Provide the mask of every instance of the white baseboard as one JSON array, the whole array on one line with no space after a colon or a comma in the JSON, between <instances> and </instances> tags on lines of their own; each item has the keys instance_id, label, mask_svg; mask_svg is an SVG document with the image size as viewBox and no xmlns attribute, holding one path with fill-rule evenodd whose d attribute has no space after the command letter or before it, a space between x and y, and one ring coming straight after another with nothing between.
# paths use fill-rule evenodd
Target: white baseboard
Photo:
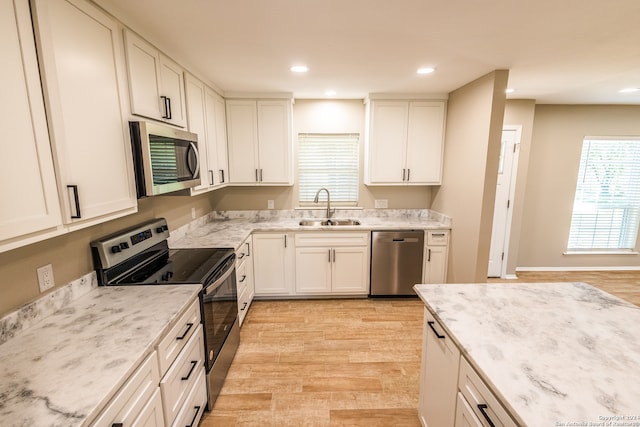
<instances>
[{"instance_id":1,"label":"white baseboard","mask_svg":"<svg viewBox=\"0 0 640 427\"><path fill-rule=\"evenodd\" d=\"M543 272L548 271L552 272L553 271L640 271L640 266L604 266L596 267L590 266L588 267L517 267L515 272L522 271L522 272L529 271L539 271Z\"/></svg>"}]
</instances>

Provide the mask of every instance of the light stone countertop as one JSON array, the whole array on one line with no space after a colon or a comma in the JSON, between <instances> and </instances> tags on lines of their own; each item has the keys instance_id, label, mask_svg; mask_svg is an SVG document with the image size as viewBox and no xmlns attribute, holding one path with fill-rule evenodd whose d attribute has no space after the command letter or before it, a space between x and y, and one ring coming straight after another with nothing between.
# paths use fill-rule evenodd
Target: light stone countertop
<instances>
[{"instance_id":1,"label":"light stone countertop","mask_svg":"<svg viewBox=\"0 0 640 427\"><path fill-rule=\"evenodd\" d=\"M337 210L331 219L341 219L345 218L356 219L362 224L351 226L302 226L298 223L303 219L324 219L324 210L319 211L242 211L216 212L211 216L195 222L172 232L169 241L170 248L213 248L224 247L233 248L237 250L244 240L254 232L289 232L312 231L360 231L414 229L432 230L441 229L451 229L451 220L445 216L432 211L422 210Z\"/></svg>"},{"instance_id":2,"label":"light stone countertop","mask_svg":"<svg viewBox=\"0 0 640 427\"><path fill-rule=\"evenodd\" d=\"M26 329L21 330L0 346L0 426L85 426L94 419L143 360L153 351L154 347L200 291L201 285L136 286L98 287Z\"/></svg>"},{"instance_id":3,"label":"light stone countertop","mask_svg":"<svg viewBox=\"0 0 640 427\"><path fill-rule=\"evenodd\" d=\"M415 289L429 310L451 336L467 359L520 424L533 427L575 425L640 425L640 308L584 283L519 283L515 284L464 284L416 285ZM631 424L614 424L627 421Z\"/></svg>"}]
</instances>

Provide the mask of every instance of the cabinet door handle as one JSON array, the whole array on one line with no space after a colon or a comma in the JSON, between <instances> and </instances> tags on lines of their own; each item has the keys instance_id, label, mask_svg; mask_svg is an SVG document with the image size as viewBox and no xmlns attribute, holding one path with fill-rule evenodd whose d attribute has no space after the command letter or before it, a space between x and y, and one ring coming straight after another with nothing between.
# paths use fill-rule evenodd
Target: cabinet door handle
<instances>
[{"instance_id":1,"label":"cabinet door handle","mask_svg":"<svg viewBox=\"0 0 640 427\"><path fill-rule=\"evenodd\" d=\"M167 115L168 117L166 118L170 120L172 119L172 115L171 100L169 97L166 97L167 102L168 106L167 111L168 111Z\"/></svg>"},{"instance_id":2,"label":"cabinet door handle","mask_svg":"<svg viewBox=\"0 0 640 427\"><path fill-rule=\"evenodd\" d=\"M167 119L169 119L169 115L168 102L167 103L168 98L165 96L161 96L162 102L163 102L164 112L162 115L162 118Z\"/></svg>"},{"instance_id":3,"label":"cabinet door handle","mask_svg":"<svg viewBox=\"0 0 640 427\"><path fill-rule=\"evenodd\" d=\"M287 248L287 236L285 233L284 238L284 247Z\"/></svg>"},{"instance_id":4,"label":"cabinet door handle","mask_svg":"<svg viewBox=\"0 0 640 427\"><path fill-rule=\"evenodd\" d=\"M176 340L181 340L185 338L190 330L193 326L195 324L191 323L187 323L187 327L182 336L176 337Z\"/></svg>"},{"instance_id":5,"label":"cabinet door handle","mask_svg":"<svg viewBox=\"0 0 640 427\"><path fill-rule=\"evenodd\" d=\"M219 171L221 178L221 183L224 183L225 181L224 170L219 170Z\"/></svg>"},{"instance_id":6,"label":"cabinet door handle","mask_svg":"<svg viewBox=\"0 0 640 427\"><path fill-rule=\"evenodd\" d=\"M331 249L328 249L328 262L331 263Z\"/></svg>"},{"instance_id":7,"label":"cabinet door handle","mask_svg":"<svg viewBox=\"0 0 640 427\"><path fill-rule=\"evenodd\" d=\"M80 205L79 201L78 186L76 185L67 185L67 189L72 191L73 195L75 211L75 215L72 214L71 217L73 219L80 219L81 217Z\"/></svg>"},{"instance_id":8,"label":"cabinet door handle","mask_svg":"<svg viewBox=\"0 0 640 427\"><path fill-rule=\"evenodd\" d=\"M246 244L247 248L247 253L246 251L247 256L250 256L250 246L249 242L244 243Z\"/></svg>"},{"instance_id":9,"label":"cabinet door handle","mask_svg":"<svg viewBox=\"0 0 640 427\"><path fill-rule=\"evenodd\" d=\"M406 169L402 169L403 173L402 171L402 179L403 183L405 181L406 173Z\"/></svg>"},{"instance_id":10,"label":"cabinet door handle","mask_svg":"<svg viewBox=\"0 0 640 427\"><path fill-rule=\"evenodd\" d=\"M410 180L410 169L407 169L407 182L411 181Z\"/></svg>"},{"instance_id":11,"label":"cabinet door handle","mask_svg":"<svg viewBox=\"0 0 640 427\"><path fill-rule=\"evenodd\" d=\"M428 249L428 255L427 262L430 262L431 260L431 249Z\"/></svg>"},{"instance_id":12,"label":"cabinet door handle","mask_svg":"<svg viewBox=\"0 0 640 427\"><path fill-rule=\"evenodd\" d=\"M189 379L193 371L197 365L198 363L198 361L191 361L191 365L192 365L188 373L185 377L181 377L181 380L185 381Z\"/></svg>"},{"instance_id":13,"label":"cabinet door handle","mask_svg":"<svg viewBox=\"0 0 640 427\"><path fill-rule=\"evenodd\" d=\"M436 323L432 321L428 321L427 323L438 339L444 339L446 338L445 335L440 335L436 330L434 326L434 323Z\"/></svg>"},{"instance_id":14,"label":"cabinet door handle","mask_svg":"<svg viewBox=\"0 0 640 427\"><path fill-rule=\"evenodd\" d=\"M194 425L201 408L201 406L195 406L194 409L195 409L195 413L193 418L190 424L185 427L193 427Z\"/></svg>"},{"instance_id":15,"label":"cabinet door handle","mask_svg":"<svg viewBox=\"0 0 640 427\"><path fill-rule=\"evenodd\" d=\"M255 178L256 182L259 182L258 171L258 169L255 169Z\"/></svg>"},{"instance_id":16,"label":"cabinet door handle","mask_svg":"<svg viewBox=\"0 0 640 427\"><path fill-rule=\"evenodd\" d=\"M213 171L211 170L209 170L209 185L214 185L214 178Z\"/></svg>"},{"instance_id":17,"label":"cabinet door handle","mask_svg":"<svg viewBox=\"0 0 640 427\"><path fill-rule=\"evenodd\" d=\"M335 249L332 250L333 261L335 264L336 260L336 253Z\"/></svg>"},{"instance_id":18,"label":"cabinet door handle","mask_svg":"<svg viewBox=\"0 0 640 427\"><path fill-rule=\"evenodd\" d=\"M243 251L238 257L238 259L243 259L246 255Z\"/></svg>"},{"instance_id":19,"label":"cabinet door handle","mask_svg":"<svg viewBox=\"0 0 640 427\"><path fill-rule=\"evenodd\" d=\"M488 405L486 404L478 404L477 406L483 416L489 425L491 427L495 427L495 425L487 413L486 410L488 407Z\"/></svg>"}]
</instances>

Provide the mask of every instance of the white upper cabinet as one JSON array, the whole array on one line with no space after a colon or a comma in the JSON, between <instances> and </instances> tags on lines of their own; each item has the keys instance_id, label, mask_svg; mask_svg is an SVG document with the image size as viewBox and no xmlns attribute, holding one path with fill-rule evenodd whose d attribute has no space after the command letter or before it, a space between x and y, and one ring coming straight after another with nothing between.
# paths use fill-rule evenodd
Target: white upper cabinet
<instances>
[{"instance_id":1,"label":"white upper cabinet","mask_svg":"<svg viewBox=\"0 0 640 427\"><path fill-rule=\"evenodd\" d=\"M28 0L16 0L0 2L0 54L5 61L0 69L0 84L3 101L0 105L0 125L6 134L0 141L0 147L5 156L0 173L0 199L0 251L6 250L46 237L37 232L54 232L61 223L60 210L45 114L32 29Z\"/></svg>"},{"instance_id":2,"label":"white upper cabinet","mask_svg":"<svg viewBox=\"0 0 640 427\"><path fill-rule=\"evenodd\" d=\"M189 74L186 74L185 81L188 124L189 131L198 134L198 140L200 159L200 170L202 181L200 185L190 190L192 195L197 194L221 187L225 183L228 176L227 166L226 131L224 100L212 90L199 80Z\"/></svg>"},{"instance_id":3,"label":"white upper cabinet","mask_svg":"<svg viewBox=\"0 0 640 427\"><path fill-rule=\"evenodd\" d=\"M79 0L33 0L34 21L50 132L64 221L70 230L87 226L136 212L137 204L128 126L126 120L126 75L120 26L115 20L90 3Z\"/></svg>"},{"instance_id":4,"label":"white upper cabinet","mask_svg":"<svg viewBox=\"0 0 640 427\"><path fill-rule=\"evenodd\" d=\"M132 32L127 30L125 34L126 42L127 66L130 86L131 111L133 114L158 120L182 127L186 126L186 119L183 68L161 53L152 45Z\"/></svg>"},{"instance_id":5,"label":"white upper cabinet","mask_svg":"<svg viewBox=\"0 0 640 427\"><path fill-rule=\"evenodd\" d=\"M365 175L365 185L437 185L441 183L442 162L444 134L445 102L440 101L371 100L368 105L368 134L366 140Z\"/></svg>"},{"instance_id":6,"label":"white upper cabinet","mask_svg":"<svg viewBox=\"0 0 640 427\"><path fill-rule=\"evenodd\" d=\"M291 120L292 110L291 100L255 100L235 99L226 101L227 115L227 128L229 160L230 183L237 184L293 185Z\"/></svg>"}]
</instances>

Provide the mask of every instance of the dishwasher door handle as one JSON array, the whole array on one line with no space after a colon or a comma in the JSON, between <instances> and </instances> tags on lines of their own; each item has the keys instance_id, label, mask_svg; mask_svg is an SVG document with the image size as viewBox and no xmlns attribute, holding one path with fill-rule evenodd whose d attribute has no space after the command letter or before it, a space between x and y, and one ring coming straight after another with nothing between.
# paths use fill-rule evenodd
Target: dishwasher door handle
<instances>
[{"instance_id":1,"label":"dishwasher door handle","mask_svg":"<svg viewBox=\"0 0 640 427\"><path fill-rule=\"evenodd\" d=\"M420 239L416 238L393 238L389 240L380 240L380 242L385 243L392 243L390 244L398 243L396 244L403 243L418 243Z\"/></svg>"}]
</instances>

